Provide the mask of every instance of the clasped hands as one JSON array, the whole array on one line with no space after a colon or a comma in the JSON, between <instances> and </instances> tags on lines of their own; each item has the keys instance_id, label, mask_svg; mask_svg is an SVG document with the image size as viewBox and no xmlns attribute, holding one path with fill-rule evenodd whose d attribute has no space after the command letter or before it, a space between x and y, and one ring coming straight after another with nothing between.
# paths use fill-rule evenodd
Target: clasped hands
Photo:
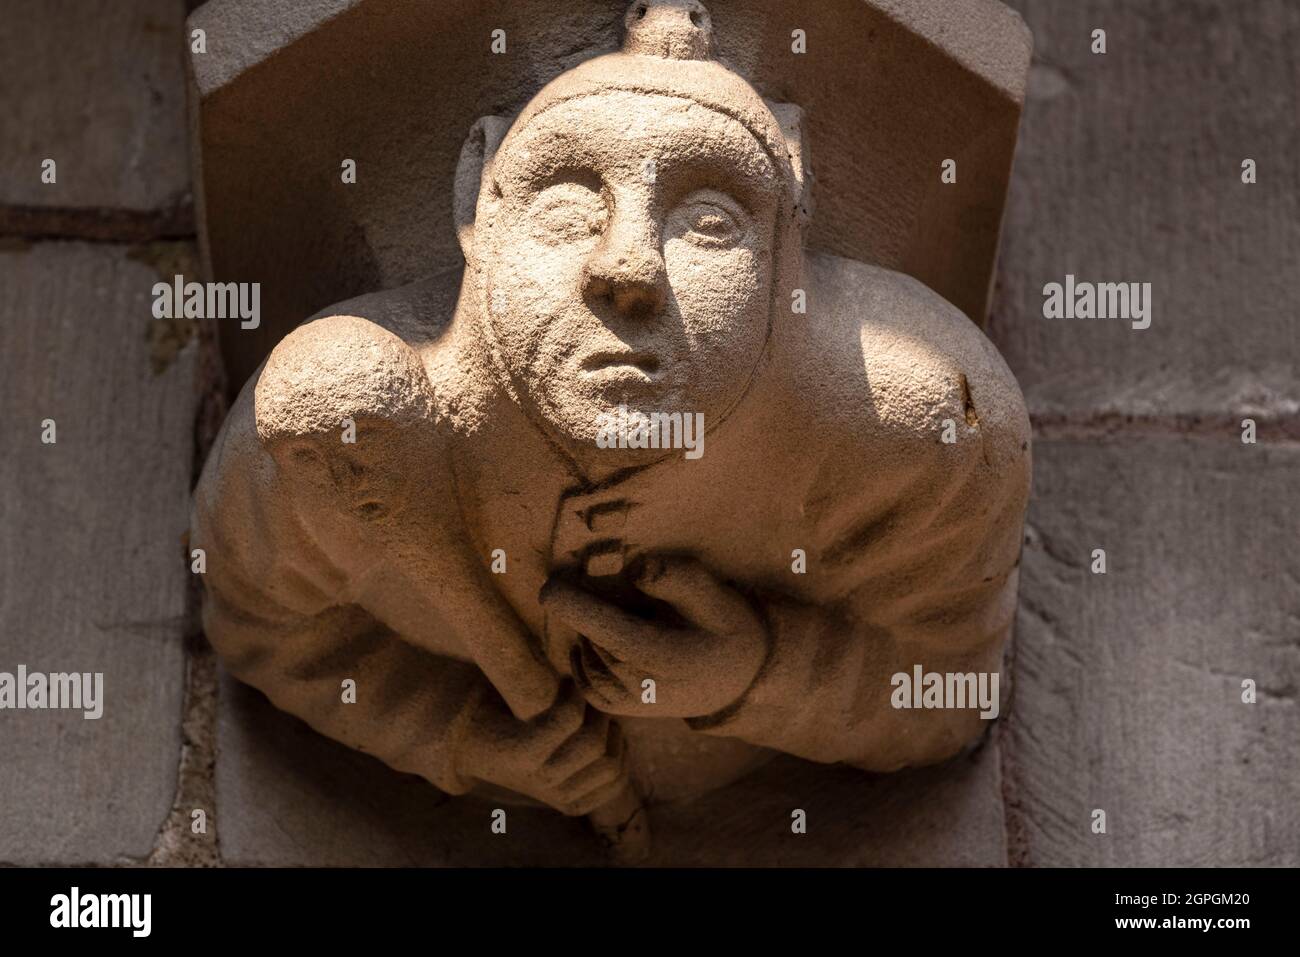
<instances>
[{"instance_id":1,"label":"clasped hands","mask_svg":"<svg viewBox=\"0 0 1300 957\"><path fill-rule=\"evenodd\" d=\"M694 558L650 555L635 563L629 580L641 594L661 605L661 613L648 618L588 589L573 579L555 575L549 579L538 596L545 610L580 635L571 660L575 683L588 702L603 713L624 716L690 718L714 714L736 701L748 689L768 655L767 627L748 600ZM653 680L653 702L646 693L646 679Z\"/></svg>"},{"instance_id":2,"label":"clasped hands","mask_svg":"<svg viewBox=\"0 0 1300 957\"><path fill-rule=\"evenodd\" d=\"M737 701L750 687L767 658L769 643L768 627L749 601L692 557L650 555L634 564L628 581L645 598L660 604L656 615L644 616L564 575L551 576L538 597L547 612L579 634L572 660L573 682L565 682L557 701L544 713L525 723L513 717L495 694L483 698L469 726L457 763L463 774L526 794L570 815L586 814L615 798L628 782L627 752L615 716L692 718L714 714ZM646 679L654 681L653 698L646 694Z\"/></svg>"}]
</instances>

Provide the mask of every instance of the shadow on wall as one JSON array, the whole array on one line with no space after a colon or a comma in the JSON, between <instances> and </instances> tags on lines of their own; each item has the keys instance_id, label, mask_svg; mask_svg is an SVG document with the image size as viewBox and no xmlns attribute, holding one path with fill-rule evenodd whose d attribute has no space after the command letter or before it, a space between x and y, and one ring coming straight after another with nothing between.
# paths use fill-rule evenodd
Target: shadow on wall
<instances>
[{"instance_id":1,"label":"shadow on wall","mask_svg":"<svg viewBox=\"0 0 1300 957\"><path fill-rule=\"evenodd\" d=\"M314 732L308 725L278 710L258 692L222 674L217 803L223 860L229 865L420 866L598 866L607 863L601 847L584 818L566 818L544 808L507 807L507 837L490 833L492 804L473 796L451 798L415 776L403 774ZM657 806L650 812L655 844L650 866L788 865L795 866L1002 866L1005 856L995 727L979 749L940 766L875 776L848 767L828 767L781 755L742 781L689 802ZM807 834L791 833L794 809L805 810L809 824Z\"/></svg>"}]
</instances>

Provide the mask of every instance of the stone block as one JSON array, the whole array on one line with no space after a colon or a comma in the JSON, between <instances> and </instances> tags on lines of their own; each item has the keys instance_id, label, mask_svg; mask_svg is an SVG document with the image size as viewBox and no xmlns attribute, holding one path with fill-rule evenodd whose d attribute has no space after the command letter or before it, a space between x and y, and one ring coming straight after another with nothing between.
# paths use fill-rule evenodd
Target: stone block
<instances>
[{"instance_id":1,"label":"stone block","mask_svg":"<svg viewBox=\"0 0 1300 957\"><path fill-rule=\"evenodd\" d=\"M9 242L0 256L0 349L6 372L0 379L0 416L5 450L0 467L0 671L14 674L20 664L39 673L103 672L103 715L95 721L71 710L0 710L0 862L18 864L108 863L146 858L176 792L183 688L188 574L185 552L194 409L195 347L157 334L150 301L155 251L103 245ZM54 420L54 444L41 442L46 419Z\"/></svg>"},{"instance_id":2,"label":"stone block","mask_svg":"<svg viewBox=\"0 0 1300 957\"><path fill-rule=\"evenodd\" d=\"M988 329L1024 390L1031 411L1039 421L1080 419L1092 415L1186 418L1230 425L1246 415L1280 421L1300 413L1300 381L1295 372L1300 340L1295 319L1300 237L1300 125L1296 123L1296 79L1300 57L1294 38L1300 29L1300 5L1280 0L1230 4L1213 0L1014 0L1035 35L1035 48L999 263L999 290ZM1043 318L1044 284L1064 281L1068 273L1085 282L1151 282L1153 305L1150 329L1136 330L1123 320ZM1091 53L1093 29L1106 29L1107 53ZM1242 162L1256 161L1258 183L1242 183Z\"/></svg>"},{"instance_id":3,"label":"stone block","mask_svg":"<svg viewBox=\"0 0 1300 957\"><path fill-rule=\"evenodd\" d=\"M192 232L184 77L185 0L90 0L10 0L0 20L0 61L4 66L4 95L0 100L0 128L4 129L5 148L0 158L0 233L138 240ZM46 158L55 160L56 182L42 183L42 163Z\"/></svg>"},{"instance_id":4,"label":"stone block","mask_svg":"<svg viewBox=\"0 0 1300 957\"><path fill-rule=\"evenodd\" d=\"M1035 489L1023 555L1019 616L1013 654L1014 688L1005 738L1012 862L1047 866L1240 866L1300 864L1300 578L1300 548L1294 503L1300 455L1293 446L1246 445L1209 439L1155 438L1102 443L1040 442L1035 451ZM1106 811L1107 833L1091 832L1093 809ZM1093 549L1105 549L1106 574L1093 574ZM1242 703L1244 679L1257 684L1257 704Z\"/></svg>"}]
</instances>

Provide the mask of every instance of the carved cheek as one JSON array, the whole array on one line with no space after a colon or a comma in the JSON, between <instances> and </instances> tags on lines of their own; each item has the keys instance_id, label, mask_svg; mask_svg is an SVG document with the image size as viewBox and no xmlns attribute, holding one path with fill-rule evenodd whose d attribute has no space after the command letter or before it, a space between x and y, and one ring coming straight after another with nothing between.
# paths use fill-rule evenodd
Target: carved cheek
<instances>
[{"instance_id":1,"label":"carved cheek","mask_svg":"<svg viewBox=\"0 0 1300 957\"><path fill-rule=\"evenodd\" d=\"M599 247L599 236L587 234L580 237L554 234L538 227L536 223L524 220L517 229L511 231L508 240L499 251L503 267L508 268L520 290L531 298L543 300L554 305L563 300L579 301L581 297L580 282L584 265Z\"/></svg>"},{"instance_id":2,"label":"carved cheek","mask_svg":"<svg viewBox=\"0 0 1300 957\"><path fill-rule=\"evenodd\" d=\"M586 247L595 244L562 244L543 238L525 217L501 228L489 268L494 312L500 317L509 316L515 325L532 325L561 308L565 302L577 299L578 278L586 253Z\"/></svg>"},{"instance_id":3,"label":"carved cheek","mask_svg":"<svg viewBox=\"0 0 1300 957\"><path fill-rule=\"evenodd\" d=\"M664 245L665 264L674 296L680 305L685 326L720 331L751 322L753 311L766 305L769 268L765 252L742 246L719 250L702 249L683 240L673 239Z\"/></svg>"}]
</instances>

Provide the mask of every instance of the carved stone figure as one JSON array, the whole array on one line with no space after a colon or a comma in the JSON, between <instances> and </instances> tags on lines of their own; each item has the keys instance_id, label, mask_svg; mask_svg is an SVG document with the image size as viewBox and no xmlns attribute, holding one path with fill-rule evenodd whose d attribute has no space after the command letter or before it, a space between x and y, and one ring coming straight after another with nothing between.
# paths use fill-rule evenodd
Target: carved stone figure
<instances>
[{"instance_id":1,"label":"carved stone figure","mask_svg":"<svg viewBox=\"0 0 1300 957\"><path fill-rule=\"evenodd\" d=\"M586 61L549 83L517 117L483 117L469 134L456 175L454 210L466 266L422 282L340 303L286 337L241 392L196 490L191 541L207 551L205 631L233 673L321 732L458 795L473 790L586 815L624 851L645 844L646 804L695 795L733 780L776 751L880 772L944 760L976 740L985 726L976 708L898 709L891 701L895 673L997 673L1014 614L1021 531L1029 484L1029 425L1018 386L995 350L967 316L911 277L803 248L812 164L802 143L798 107L769 102L712 55L709 12L695 0L642 0L628 9L623 50Z\"/></svg>"}]
</instances>

